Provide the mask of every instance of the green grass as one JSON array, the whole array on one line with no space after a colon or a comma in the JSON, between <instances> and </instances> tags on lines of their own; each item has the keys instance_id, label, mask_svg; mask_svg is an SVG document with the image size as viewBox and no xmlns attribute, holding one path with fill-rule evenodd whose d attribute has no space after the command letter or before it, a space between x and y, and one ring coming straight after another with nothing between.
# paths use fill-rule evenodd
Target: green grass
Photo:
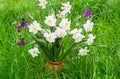
<instances>
[{"instance_id":1,"label":"green grass","mask_svg":"<svg viewBox=\"0 0 120 79\"><path fill-rule=\"evenodd\" d=\"M89 4L88 7L93 11L91 12L95 15L93 19L95 23L95 27L93 31L94 34L96 34L97 38L95 41L94 45L90 47L91 52L86 56L79 58L75 59L71 59L70 55L65 61L65 65L62 73L58 73L56 72L52 73L47 70L45 66L46 64L47 59L45 57L43 53L41 53L38 57L34 58L31 57L28 52L28 49L32 47L32 45L28 45L24 47L20 47L16 45L20 38L17 32L16 31L16 26L12 23L16 21L19 22L22 17L24 17L28 20L29 19L27 15L26 15L28 12L37 20L41 23L48 11L44 12L40 9L39 8L40 14L36 13L38 8L37 9L38 0L15 0L17 1L11 0L4 0L0 1L0 53L0 79L119 79L120 77L120 34L120 9L120 1L118 0L69 0L74 6L73 7L72 11L73 13L69 16L72 19L77 17L74 16L79 16L77 15L82 14L85 9L84 6L87 2ZM49 2L57 3L66 2L67 0L49 0ZM23 33L25 37L29 37L25 39L30 42L32 38L30 38L29 34L25 33ZM52 4L52 8L57 12L60 6L60 5L55 6L54 8ZM76 56L76 50L75 52L71 55Z\"/></svg>"}]
</instances>

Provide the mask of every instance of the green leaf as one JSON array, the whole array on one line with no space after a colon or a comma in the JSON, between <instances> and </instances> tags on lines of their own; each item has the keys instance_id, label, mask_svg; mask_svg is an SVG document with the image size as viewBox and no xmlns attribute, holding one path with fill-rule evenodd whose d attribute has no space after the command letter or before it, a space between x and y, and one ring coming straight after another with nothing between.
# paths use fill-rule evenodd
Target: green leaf
<instances>
[{"instance_id":1,"label":"green leaf","mask_svg":"<svg viewBox=\"0 0 120 79\"><path fill-rule=\"evenodd\" d=\"M6 57L2 56L1 54L0 57L0 61L2 61L6 60Z\"/></svg>"},{"instance_id":2,"label":"green leaf","mask_svg":"<svg viewBox=\"0 0 120 79\"><path fill-rule=\"evenodd\" d=\"M41 39L36 39L36 41L38 41L42 43L45 43L46 44L45 40Z\"/></svg>"},{"instance_id":3,"label":"green leaf","mask_svg":"<svg viewBox=\"0 0 120 79\"><path fill-rule=\"evenodd\" d=\"M70 52L70 51L75 44L75 42L74 42L64 51L63 55L62 55L60 60L63 60Z\"/></svg>"},{"instance_id":4,"label":"green leaf","mask_svg":"<svg viewBox=\"0 0 120 79\"><path fill-rule=\"evenodd\" d=\"M52 55L50 50L48 48L45 43L44 43L39 40L39 42L37 39L36 41L39 45L41 49L48 59L49 57L50 60L54 60L54 59L53 55Z\"/></svg>"}]
</instances>

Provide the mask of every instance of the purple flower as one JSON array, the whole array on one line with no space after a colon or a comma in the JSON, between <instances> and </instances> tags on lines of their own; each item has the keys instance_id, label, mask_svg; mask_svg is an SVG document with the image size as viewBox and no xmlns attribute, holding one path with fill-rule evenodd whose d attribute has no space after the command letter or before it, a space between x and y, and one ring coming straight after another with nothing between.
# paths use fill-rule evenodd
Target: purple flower
<instances>
[{"instance_id":1,"label":"purple flower","mask_svg":"<svg viewBox=\"0 0 120 79\"><path fill-rule=\"evenodd\" d=\"M22 22L21 26L26 27L29 25L27 24L29 23L25 22L24 18L22 18Z\"/></svg>"},{"instance_id":2,"label":"purple flower","mask_svg":"<svg viewBox=\"0 0 120 79\"><path fill-rule=\"evenodd\" d=\"M92 12L91 14L90 10L85 10L83 14L83 16L85 16L89 18L92 16Z\"/></svg>"},{"instance_id":3,"label":"purple flower","mask_svg":"<svg viewBox=\"0 0 120 79\"><path fill-rule=\"evenodd\" d=\"M23 46L27 44L24 38L23 39L22 37L18 43L19 46Z\"/></svg>"},{"instance_id":4,"label":"purple flower","mask_svg":"<svg viewBox=\"0 0 120 79\"><path fill-rule=\"evenodd\" d=\"M21 26L17 26L17 31L20 32L22 31L22 27Z\"/></svg>"},{"instance_id":5,"label":"purple flower","mask_svg":"<svg viewBox=\"0 0 120 79\"><path fill-rule=\"evenodd\" d=\"M22 21L21 25L18 25L17 27L17 31L20 32L21 32L23 27L25 28L26 27L29 25L27 21L26 23L23 17L22 20Z\"/></svg>"}]
</instances>

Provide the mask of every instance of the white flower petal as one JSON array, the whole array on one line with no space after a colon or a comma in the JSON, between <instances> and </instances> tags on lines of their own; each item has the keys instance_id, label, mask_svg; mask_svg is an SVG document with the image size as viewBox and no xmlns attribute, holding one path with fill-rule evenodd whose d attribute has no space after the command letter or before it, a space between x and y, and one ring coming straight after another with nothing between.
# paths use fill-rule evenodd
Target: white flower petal
<instances>
[{"instance_id":1,"label":"white flower petal","mask_svg":"<svg viewBox=\"0 0 120 79\"><path fill-rule=\"evenodd\" d=\"M74 37L73 38L75 41L77 43L81 41L82 41L83 38L85 38L85 36L81 34L76 34L72 36Z\"/></svg>"},{"instance_id":2,"label":"white flower petal","mask_svg":"<svg viewBox=\"0 0 120 79\"><path fill-rule=\"evenodd\" d=\"M54 14L47 16L44 22L46 23L44 24L48 24L47 25L52 27L56 26L56 19Z\"/></svg>"},{"instance_id":3,"label":"white flower petal","mask_svg":"<svg viewBox=\"0 0 120 79\"><path fill-rule=\"evenodd\" d=\"M42 7L42 9L45 9L47 4L49 3L45 0L39 0L39 2L40 2L38 6Z\"/></svg>"},{"instance_id":4,"label":"white flower petal","mask_svg":"<svg viewBox=\"0 0 120 79\"><path fill-rule=\"evenodd\" d=\"M65 11L65 14L70 13L70 11L72 7L70 4L70 2L66 2L68 3L62 3L62 6L64 6L60 8L64 11Z\"/></svg>"},{"instance_id":5,"label":"white flower petal","mask_svg":"<svg viewBox=\"0 0 120 79\"><path fill-rule=\"evenodd\" d=\"M65 37L67 34L66 30L63 29L58 27L56 31L55 30L55 34L59 37Z\"/></svg>"},{"instance_id":6,"label":"white flower petal","mask_svg":"<svg viewBox=\"0 0 120 79\"><path fill-rule=\"evenodd\" d=\"M57 37L55 33L45 33L44 36L48 42L53 43L51 42L55 42L55 40Z\"/></svg>"},{"instance_id":7,"label":"white flower petal","mask_svg":"<svg viewBox=\"0 0 120 79\"><path fill-rule=\"evenodd\" d=\"M40 53L38 49L38 48L35 47L27 51L32 55L32 57L38 56L38 53Z\"/></svg>"},{"instance_id":8,"label":"white flower petal","mask_svg":"<svg viewBox=\"0 0 120 79\"><path fill-rule=\"evenodd\" d=\"M70 27L71 21L68 21L68 18L64 18L66 19L62 19L62 20L59 25L59 26L65 30L70 30Z\"/></svg>"},{"instance_id":9,"label":"white flower petal","mask_svg":"<svg viewBox=\"0 0 120 79\"><path fill-rule=\"evenodd\" d=\"M91 32L93 28L94 23L89 20L86 20L88 21L84 24L84 28L86 32Z\"/></svg>"},{"instance_id":10,"label":"white flower petal","mask_svg":"<svg viewBox=\"0 0 120 79\"><path fill-rule=\"evenodd\" d=\"M82 30L83 29L78 29L76 28L74 29L68 33L75 35L77 34L81 34Z\"/></svg>"},{"instance_id":11,"label":"white flower petal","mask_svg":"<svg viewBox=\"0 0 120 79\"><path fill-rule=\"evenodd\" d=\"M36 22L38 21L33 21L33 23L28 26L29 30L29 32L33 32L31 33L36 34L37 32L42 30L42 28L41 28L39 23Z\"/></svg>"},{"instance_id":12,"label":"white flower petal","mask_svg":"<svg viewBox=\"0 0 120 79\"><path fill-rule=\"evenodd\" d=\"M86 53L90 51L89 50L88 51L86 46L83 50L83 48L80 49L78 55L84 56L88 54Z\"/></svg>"},{"instance_id":13,"label":"white flower petal","mask_svg":"<svg viewBox=\"0 0 120 79\"><path fill-rule=\"evenodd\" d=\"M93 36L93 34L89 34L89 37L85 43L88 45L92 45L94 41L94 39L97 37Z\"/></svg>"}]
</instances>

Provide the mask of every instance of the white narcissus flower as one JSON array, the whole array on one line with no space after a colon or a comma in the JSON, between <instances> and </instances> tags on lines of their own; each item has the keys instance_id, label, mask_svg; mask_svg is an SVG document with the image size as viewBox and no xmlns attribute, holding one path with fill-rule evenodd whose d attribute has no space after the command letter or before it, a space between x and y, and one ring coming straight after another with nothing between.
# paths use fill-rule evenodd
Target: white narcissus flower
<instances>
[{"instance_id":1,"label":"white narcissus flower","mask_svg":"<svg viewBox=\"0 0 120 79\"><path fill-rule=\"evenodd\" d=\"M67 33L64 29L57 27L56 32L55 30L55 34L59 37L63 37L67 35Z\"/></svg>"},{"instance_id":2,"label":"white narcissus flower","mask_svg":"<svg viewBox=\"0 0 120 79\"><path fill-rule=\"evenodd\" d=\"M40 53L38 49L38 48L35 47L27 51L32 55L33 59L36 55L37 57L39 52Z\"/></svg>"},{"instance_id":3,"label":"white narcissus flower","mask_svg":"<svg viewBox=\"0 0 120 79\"><path fill-rule=\"evenodd\" d=\"M77 35L73 35L73 38L75 41L77 43L81 41L82 41L83 38L85 38L85 36L81 34L75 34Z\"/></svg>"},{"instance_id":4,"label":"white narcissus flower","mask_svg":"<svg viewBox=\"0 0 120 79\"><path fill-rule=\"evenodd\" d=\"M45 0L39 0L40 4L38 6L42 7L42 9L45 9L47 4L49 3Z\"/></svg>"},{"instance_id":5,"label":"white narcissus flower","mask_svg":"<svg viewBox=\"0 0 120 79\"><path fill-rule=\"evenodd\" d=\"M80 49L78 55L84 56L88 54L86 53L90 51L89 50L88 51L86 46L83 50L83 48Z\"/></svg>"},{"instance_id":6,"label":"white narcissus flower","mask_svg":"<svg viewBox=\"0 0 120 79\"><path fill-rule=\"evenodd\" d=\"M56 26L56 19L54 14L47 16L44 22L49 26L53 27Z\"/></svg>"},{"instance_id":7,"label":"white narcissus flower","mask_svg":"<svg viewBox=\"0 0 120 79\"><path fill-rule=\"evenodd\" d=\"M66 30L70 30L70 27L71 21L68 21L68 18L65 18L64 20L63 18L59 25L61 27Z\"/></svg>"},{"instance_id":8,"label":"white narcissus flower","mask_svg":"<svg viewBox=\"0 0 120 79\"><path fill-rule=\"evenodd\" d=\"M57 37L55 33L44 33L44 36L48 42L51 42L49 43L55 42L55 40Z\"/></svg>"},{"instance_id":9,"label":"white narcissus flower","mask_svg":"<svg viewBox=\"0 0 120 79\"><path fill-rule=\"evenodd\" d=\"M93 43L93 42L96 37L94 36L92 35L94 34L89 34L89 37L85 43L88 45L94 44Z\"/></svg>"},{"instance_id":10,"label":"white narcissus flower","mask_svg":"<svg viewBox=\"0 0 120 79\"><path fill-rule=\"evenodd\" d=\"M86 20L88 21L84 24L84 28L86 32L91 32L93 28L94 23L89 20Z\"/></svg>"},{"instance_id":11,"label":"white narcissus flower","mask_svg":"<svg viewBox=\"0 0 120 79\"><path fill-rule=\"evenodd\" d=\"M79 23L74 24L77 26L79 26Z\"/></svg>"},{"instance_id":12,"label":"white narcissus flower","mask_svg":"<svg viewBox=\"0 0 120 79\"><path fill-rule=\"evenodd\" d=\"M71 32L70 30L70 34L76 35L77 34L81 34L82 30L83 29L78 29L77 28L73 29Z\"/></svg>"},{"instance_id":13,"label":"white narcissus flower","mask_svg":"<svg viewBox=\"0 0 120 79\"><path fill-rule=\"evenodd\" d=\"M70 2L66 2L68 3L62 3L63 8L62 6L61 9L65 11L67 14L69 11L69 14L72 6L71 7Z\"/></svg>"},{"instance_id":14,"label":"white narcissus flower","mask_svg":"<svg viewBox=\"0 0 120 79\"><path fill-rule=\"evenodd\" d=\"M29 30L29 32L33 32L33 34L36 34L37 32L42 30L39 23L37 21L33 21L33 23L28 26Z\"/></svg>"},{"instance_id":15,"label":"white narcissus flower","mask_svg":"<svg viewBox=\"0 0 120 79\"><path fill-rule=\"evenodd\" d=\"M66 11L65 13L64 9L63 11L59 11L59 13L57 15L58 18L65 18Z\"/></svg>"}]
</instances>

